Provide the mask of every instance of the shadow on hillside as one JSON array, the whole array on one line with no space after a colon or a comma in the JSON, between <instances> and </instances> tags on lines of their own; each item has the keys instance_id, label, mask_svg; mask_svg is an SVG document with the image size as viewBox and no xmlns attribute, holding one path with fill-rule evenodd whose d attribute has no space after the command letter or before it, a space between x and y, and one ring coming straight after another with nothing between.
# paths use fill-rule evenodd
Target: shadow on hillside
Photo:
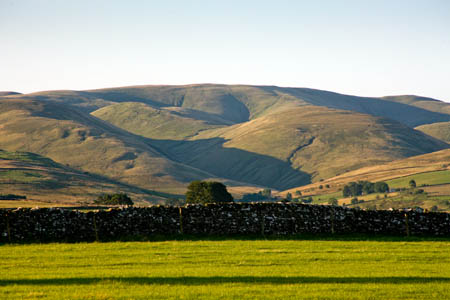
<instances>
[{"instance_id":1,"label":"shadow on hillside","mask_svg":"<svg viewBox=\"0 0 450 300\"><path fill-rule=\"evenodd\" d=\"M293 169L289 163L276 158L235 148L230 148L224 147L225 139L221 138L212 138L208 139L189 141L159 140L151 139L146 139L148 144L157 149L163 154L173 160L208 172L222 178L270 187L282 190L307 184L311 182L311 176L304 172Z\"/></svg>"},{"instance_id":2,"label":"shadow on hillside","mask_svg":"<svg viewBox=\"0 0 450 300\"><path fill-rule=\"evenodd\" d=\"M286 92L312 105L322 106L335 109L348 110L378 116L389 118L412 127L437 122L443 122L450 121L450 115L431 111L418 107L402 103L385 100L378 98L363 97L341 94L327 91L304 88L282 88L274 86L267 86L261 87L264 91L276 94L276 92Z\"/></svg>"},{"instance_id":3,"label":"shadow on hillside","mask_svg":"<svg viewBox=\"0 0 450 300\"><path fill-rule=\"evenodd\" d=\"M349 284L417 284L440 283L450 283L450 277L420 277L416 276L412 277L321 277L295 276L291 277L277 276L232 276L234 277L218 276L205 277L197 276L184 276L180 277L102 277L80 278L54 278L30 279L0 280L0 286L13 285L77 285L98 284L106 281L109 282L146 285L197 285L226 284L235 283L239 284L243 283L252 284Z\"/></svg>"}]
</instances>

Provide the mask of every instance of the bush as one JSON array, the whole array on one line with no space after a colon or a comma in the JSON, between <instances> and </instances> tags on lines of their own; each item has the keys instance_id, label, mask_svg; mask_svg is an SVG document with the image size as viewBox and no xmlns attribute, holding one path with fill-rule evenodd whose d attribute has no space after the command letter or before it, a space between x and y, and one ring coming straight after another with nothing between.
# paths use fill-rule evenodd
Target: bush
<instances>
[{"instance_id":1,"label":"bush","mask_svg":"<svg viewBox=\"0 0 450 300\"><path fill-rule=\"evenodd\" d=\"M335 198L331 198L328 200L328 204L331 205L335 206L338 205L338 200Z\"/></svg>"},{"instance_id":2,"label":"bush","mask_svg":"<svg viewBox=\"0 0 450 300\"><path fill-rule=\"evenodd\" d=\"M130 197L127 194L123 193L118 193L114 194L103 194L98 197L94 202L95 204L114 205L128 205L132 206L134 204Z\"/></svg>"},{"instance_id":3,"label":"bush","mask_svg":"<svg viewBox=\"0 0 450 300\"><path fill-rule=\"evenodd\" d=\"M302 199L302 202L306 204L312 203L313 199L310 195L309 197L305 198Z\"/></svg>"},{"instance_id":4,"label":"bush","mask_svg":"<svg viewBox=\"0 0 450 300\"><path fill-rule=\"evenodd\" d=\"M357 197L355 197L351 199L351 204L358 204L359 202Z\"/></svg>"},{"instance_id":5,"label":"bush","mask_svg":"<svg viewBox=\"0 0 450 300\"><path fill-rule=\"evenodd\" d=\"M233 198L231 194L227 190L225 185L219 182L194 181L189 184L187 189L186 196L186 203L198 203L202 204L211 203L220 203L233 202Z\"/></svg>"}]
</instances>

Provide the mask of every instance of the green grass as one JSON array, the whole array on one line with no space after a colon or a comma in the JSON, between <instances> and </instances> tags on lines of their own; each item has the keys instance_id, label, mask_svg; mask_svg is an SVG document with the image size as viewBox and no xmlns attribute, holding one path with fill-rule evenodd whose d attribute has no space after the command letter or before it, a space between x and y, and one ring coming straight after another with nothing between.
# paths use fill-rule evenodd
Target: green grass
<instances>
[{"instance_id":1,"label":"green grass","mask_svg":"<svg viewBox=\"0 0 450 300\"><path fill-rule=\"evenodd\" d=\"M1 170L0 168L0 182L3 181L12 181L20 183L27 183L38 182L44 179L44 175L39 173L39 172L30 171L18 170Z\"/></svg>"},{"instance_id":2,"label":"green grass","mask_svg":"<svg viewBox=\"0 0 450 300\"><path fill-rule=\"evenodd\" d=\"M450 122L440 122L436 123L428 124L416 127L415 129L419 130L429 135L444 141L448 143L450 143Z\"/></svg>"},{"instance_id":3,"label":"green grass","mask_svg":"<svg viewBox=\"0 0 450 300\"><path fill-rule=\"evenodd\" d=\"M450 170L442 170L444 171L439 171L423 173L416 174L409 176L399 178L387 181L388 185L392 188L396 188L409 187L409 180L415 180L418 188L421 184L434 185L450 183Z\"/></svg>"},{"instance_id":4,"label":"green grass","mask_svg":"<svg viewBox=\"0 0 450 300\"><path fill-rule=\"evenodd\" d=\"M7 245L0 246L0 299L300 299L448 299L450 295L450 258L449 254L450 240L404 240L400 238L392 241L375 239L366 241L350 240L252 240L132 242L77 244Z\"/></svg>"}]
</instances>

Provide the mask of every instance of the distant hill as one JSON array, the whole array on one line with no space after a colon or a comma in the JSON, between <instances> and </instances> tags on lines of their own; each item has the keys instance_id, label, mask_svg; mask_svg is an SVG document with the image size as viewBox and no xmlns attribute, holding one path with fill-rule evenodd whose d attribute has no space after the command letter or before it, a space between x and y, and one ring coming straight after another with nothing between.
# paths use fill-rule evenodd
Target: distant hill
<instances>
[{"instance_id":1,"label":"distant hill","mask_svg":"<svg viewBox=\"0 0 450 300\"><path fill-rule=\"evenodd\" d=\"M101 193L109 193L124 192L130 195L137 204L159 203L164 202L169 195L155 192L134 187L117 182L104 177L73 169L55 162L48 158L33 153L25 152L11 152L0 150L0 194L12 194L26 196L26 200L13 201L1 200L0 207L23 206L72 205L92 204L92 200L96 199Z\"/></svg>"},{"instance_id":2,"label":"distant hill","mask_svg":"<svg viewBox=\"0 0 450 300\"><path fill-rule=\"evenodd\" d=\"M143 139L120 129L69 106L63 104L44 101L12 99L0 101L0 147L10 151L25 151L37 153L74 168L105 176L119 181L149 189L157 187L162 191L166 188L181 187L193 180L213 177L212 175L170 160L151 146Z\"/></svg>"},{"instance_id":3,"label":"distant hill","mask_svg":"<svg viewBox=\"0 0 450 300\"><path fill-rule=\"evenodd\" d=\"M450 122L439 122L437 123L429 124L416 127L415 129L416 129L423 132L428 135L432 136L445 142L450 143Z\"/></svg>"},{"instance_id":4,"label":"distant hill","mask_svg":"<svg viewBox=\"0 0 450 300\"><path fill-rule=\"evenodd\" d=\"M379 98L360 97L304 88L287 88L272 86L199 84L179 86L137 86L81 91L46 91L28 94L0 94L0 148L10 151L27 151L48 157L58 163L145 190L154 190L182 194L191 180L210 179L223 181L237 190L251 190L257 187L269 187L273 189L286 189L326 179L353 170L448 148L448 144L412 128L420 125L450 122L450 104L432 99L413 96L398 96Z\"/></svg>"}]
</instances>

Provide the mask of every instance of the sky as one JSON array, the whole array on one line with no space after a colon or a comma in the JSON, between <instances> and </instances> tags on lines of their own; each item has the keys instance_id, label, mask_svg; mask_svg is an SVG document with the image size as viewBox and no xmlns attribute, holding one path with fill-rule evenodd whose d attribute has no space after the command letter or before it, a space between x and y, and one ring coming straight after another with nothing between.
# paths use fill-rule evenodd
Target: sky
<instances>
[{"instance_id":1,"label":"sky","mask_svg":"<svg viewBox=\"0 0 450 300\"><path fill-rule=\"evenodd\" d=\"M243 0L211 1L160 1L79 0L75 1L13 0L0 0L0 91L29 92L64 89L79 90L132 85L212 83L266 85L313 88L361 96L376 96L412 94L430 97L450 102L450 0L331 1L247 1Z\"/></svg>"}]
</instances>

